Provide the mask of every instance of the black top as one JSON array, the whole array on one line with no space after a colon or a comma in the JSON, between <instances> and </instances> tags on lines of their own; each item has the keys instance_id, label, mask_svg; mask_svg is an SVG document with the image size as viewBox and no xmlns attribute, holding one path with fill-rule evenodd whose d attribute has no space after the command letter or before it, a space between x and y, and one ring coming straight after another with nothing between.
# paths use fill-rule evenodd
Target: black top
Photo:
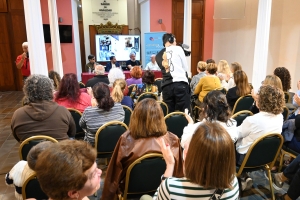
<instances>
[{"instance_id":1,"label":"black top","mask_svg":"<svg viewBox=\"0 0 300 200\"><path fill-rule=\"evenodd\" d=\"M294 132L294 136L299 143L300 141L300 114L297 114L295 118L295 128L296 128Z\"/></svg>"},{"instance_id":2,"label":"black top","mask_svg":"<svg viewBox=\"0 0 300 200\"><path fill-rule=\"evenodd\" d=\"M101 82L108 84L109 84L109 81L107 76L105 75L95 75L95 76L87 81L86 86L87 87L93 87L96 83Z\"/></svg>"},{"instance_id":3,"label":"black top","mask_svg":"<svg viewBox=\"0 0 300 200\"><path fill-rule=\"evenodd\" d=\"M135 66L140 66L141 65L139 61L137 60L133 61L130 60L126 61L126 68L128 65Z\"/></svg>"},{"instance_id":4,"label":"black top","mask_svg":"<svg viewBox=\"0 0 300 200\"><path fill-rule=\"evenodd\" d=\"M237 89L237 87L232 87L234 88L230 88L227 93L226 95L227 103L228 103L230 108L233 109L234 106L236 101L237 101L240 96L239 97L236 93Z\"/></svg>"},{"instance_id":5,"label":"black top","mask_svg":"<svg viewBox=\"0 0 300 200\"><path fill-rule=\"evenodd\" d=\"M156 56L156 61L158 65L161 70L163 79L161 85L162 88L167 85L171 84L173 82L173 78L170 72L166 72L165 66L164 68L162 64L162 63L164 59L163 60L163 55L166 51L166 48L163 48Z\"/></svg>"}]
</instances>

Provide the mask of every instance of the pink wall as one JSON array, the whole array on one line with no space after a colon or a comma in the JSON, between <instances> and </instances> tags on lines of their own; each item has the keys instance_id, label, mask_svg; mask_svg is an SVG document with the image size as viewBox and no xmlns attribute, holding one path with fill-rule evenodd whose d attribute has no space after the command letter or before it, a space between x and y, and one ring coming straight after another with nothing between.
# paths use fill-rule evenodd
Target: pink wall
<instances>
[{"instance_id":1,"label":"pink wall","mask_svg":"<svg viewBox=\"0 0 300 200\"><path fill-rule=\"evenodd\" d=\"M214 13L214 0L206 0L205 3L205 7L204 32L204 46L203 59L204 61L210 58L212 58L213 46L214 25L214 21L213 17Z\"/></svg>"},{"instance_id":2,"label":"pink wall","mask_svg":"<svg viewBox=\"0 0 300 200\"><path fill-rule=\"evenodd\" d=\"M74 41L74 35L73 37L73 43L61 43L61 47L62 61L64 74L67 73L75 73L76 75L76 60ZM59 0L56 1L57 5L57 9L58 17L62 17L63 21L62 23L59 23L59 25L73 25L72 18L72 9L71 0L63 0L57 1ZM49 18L48 5L48 1L46 0L41 0L41 8L43 24L50 24ZM46 53L47 58L48 70L53 70L52 53L51 43L45 43Z\"/></svg>"},{"instance_id":3,"label":"pink wall","mask_svg":"<svg viewBox=\"0 0 300 200\"><path fill-rule=\"evenodd\" d=\"M172 0L151 0L150 3L150 31L153 32L159 32L163 31L168 32L172 32ZM157 20L162 19L162 24L159 24Z\"/></svg>"}]
</instances>

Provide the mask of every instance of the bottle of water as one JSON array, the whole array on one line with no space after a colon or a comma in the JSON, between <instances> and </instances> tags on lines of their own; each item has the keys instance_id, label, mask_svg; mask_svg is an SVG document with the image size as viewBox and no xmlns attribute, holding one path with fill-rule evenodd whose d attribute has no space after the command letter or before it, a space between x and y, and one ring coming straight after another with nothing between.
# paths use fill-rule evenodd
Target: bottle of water
<instances>
[{"instance_id":1,"label":"bottle of water","mask_svg":"<svg viewBox=\"0 0 300 200\"><path fill-rule=\"evenodd\" d=\"M89 66L88 71L90 74L91 72L91 68Z\"/></svg>"}]
</instances>

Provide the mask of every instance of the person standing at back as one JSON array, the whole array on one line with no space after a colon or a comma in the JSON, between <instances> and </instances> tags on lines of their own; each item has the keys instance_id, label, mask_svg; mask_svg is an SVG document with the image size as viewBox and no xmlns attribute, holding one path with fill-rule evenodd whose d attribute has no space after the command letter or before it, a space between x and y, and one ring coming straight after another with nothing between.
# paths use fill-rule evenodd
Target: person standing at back
<instances>
[{"instance_id":1,"label":"person standing at back","mask_svg":"<svg viewBox=\"0 0 300 200\"><path fill-rule=\"evenodd\" d=\"M190 90L188 82L187 70L188 68L187 63L183 49L179 46L176 46L176 39L174 35L170 33L163 34L163 43L165 47L157 54L156 59L158 65L161 69L163 77L162 86L162 92L163 100L168 106L169 112L173 112L176 110L183 112L185 108L190 109Z\"/></svg>"},{"instance_id":2,"label":"person standing at back","mask_svg":"<svg viewBox=\"0 0 300 200\"><path fill-rule=\"evenodd\" d=\"M17 58L15 62L18 69L21 69L22 77L23 75L23 80L25 80L31 74L30 71L29 53L28 50L28 42L24 42L22 45L23 53L17 57Z\"/></svg>"}]
</instances>

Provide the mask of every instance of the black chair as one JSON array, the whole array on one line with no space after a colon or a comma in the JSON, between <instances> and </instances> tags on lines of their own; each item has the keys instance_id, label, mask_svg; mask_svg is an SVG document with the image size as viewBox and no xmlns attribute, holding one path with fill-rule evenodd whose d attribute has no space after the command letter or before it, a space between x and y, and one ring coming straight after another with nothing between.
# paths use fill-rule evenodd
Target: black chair
<instances>
[{"instance_id":1,"label":"black chair","mask_svg":"<svg viewBox=\"0 0 300 200\"><path fill-rule=\"evenodd\" d=\"M247 118L248 116L252 116L254 114L250 111L246 110L242 111L241 111L234 114L231 118L236 120L237 122L237 126L240 126L246 117Z\"/></svg>"},{"instance_id":2,"label":"black chair","mask_svg":"<svg viewBox=\"0 0 300 200\"><path fill-rule=\"evenodd\" d=\"M283 138L281 134L279 133L274 133L270 134L266 134L255 140L253 144L250 147L241 165L242 166L236 166L236 170L237 172L236 176L239 177L244 172L248 172L257 171L263 169L267 171L270 186L270 190L272 197L272 199L275 200L274 195L273 187L272 185L271 170L275 163L281 149L283 142Z\"/></svg>"},{"instance_id":3,"label":"black chair","mask_svg":"<svg viewBox=\"0 0 300 200\"><path fill-rule=\"evenodd\" d=\"M250 110L251 106L253 105L254 101L253 97L250 95L246 95L241 97L236 101L236 102L232 111L232 115L240 111L246 110Z\"/></svg>"},{"instance_id":4,"label":"black chair","mask_svg":"<svg viewBox=\"0 0 300 200\"><path fill-rule=\"evenodd\" d=\"M163 111L165 117L168 113L168 107L166 103L162 101L158 101L158 102L160 105Z\"/></svg>"},{"instance_id":5,"label":"black chair","mask_svg":"<svg viewBox=\"0 0 300 200\"><path fill-rule=\"evenodd\" d=\"M23 199L27 199L32 198L37 199L41 199L45 200L48 199L48 196L43 192L38 181L35 173L28 178L27 179L22 187L22 195Z\"/></svg>"},{"instance_id":6,"label":"black chair","mask_svg":"<svg viewBox=\"0 0 300 200\"><path fill-rule=\"evenodd\" d=\"M167 130L170 132L171 132L176 135L177 135L178 138L182 138L180 137L182 136L184 127L187 126L188 122L185 117L185 114L182 112L173 112L165 116L165 121L167 126Z\"/></svg>"},{"instance_id":7,"label":"black chair","mask_svg":"<svg viewBox=\"0 0 300 200\"><path fill-rule=\"evenodd\" d=\"M283 116L283 121L286 121L288 119L289 113L289 109L285 106L284 105L282 114Z\"/></svg>"},{"instance_id":8,"label":"black chair","mask_svg":"<svg viewBox=\"0 0 300 200\"><path fill-rule=\"evenodd\" d=\"M137 84L132 84L128 86L128 92L127 96L130 96L133 90L133 89L136 85Z\"/></svg>"},{"instance_id":9,"label":"black chair","mask_svg":"<svg viewBox=\"0 0 300 200\"><path fill-rule=\"evenodd\" d=\"M137 99L137 102L139 102L146 98L151 98L157 101L158 100L158 96L156 94L149 92L144 92L146 93L142 93Z\"/></svg>"},{"instance_id":10,"label":"black chair","mask_svg":"<svg viewBox=\"0 0 300 200\"><path fill-rule=\"evenodd\" d=\"M291 98L289 92L284 92L285 102L286 103L290 103L291 102Z\"/></svg>"},{"instance_id":11,"label":"black chair","mask_svg":"<svg viewBox=\"0 0 300 200\"><path fill-rule=\"evenodd\" d=\"M162 87L161 89L162 80L164 79L160 78L156 78L154 82L155 86L156 85L158 89L158 95L159 97L162 91Z\"/></svg>"},{"instance_id":12,"label":"black chair","mask_svg":"<svg viewBox=\"0 0 300 200\"><path fill-rule=\"evenodd\" d=\"M214 89L217 90L221 91L224 95L225 94L226 96L227 92L226 88L222 87Z\"/></svg>"},{"instance_id":13,"label":"black chair","mask_svg":"<svg viewBox=\"0 0 300 200\"><path fill-rule=\"evenodd\" d=\"M123 109L125 113L124 123L128 126L129 126L131 116L132 112L132 111L128 106L122 105Z\"/></svg>"},{"instance_id":14,"label":"black chair","mask_svg":"<svg viewBox=\"0 0 300 200\"><path fill-rule=\"evenodd\" d=\"M85 88L85 84L84 83L80 81L81 82L78 82L80 88Z\"/></svg>"},{"instance_id":15,"label":"black chair","mask_svg":"<svg viewBox=\"0 0 300 200\"><path fill-rule=\"evenodd\" d=\"M111 157L115 147L121 135L128 130L128 128L126 124L122 122L118 121L113 121L106 123L100 127L97 131L95 135L95 147L97 151L97 157L100 158L109 158Z\"/></svg>"},{"instance_id":16,"label":"black chair","mask_svg":"<svg viewBox=\"0 0 300 200\"><path fill-rule=\"evenodd\" d=\"M42 135L36 135L38 136L33 136L28 138L21 143L19 149L19 154L20 160L25 160L26 162L28 153L29 152L31 148L41 142L46 141L50 141L54 143L55 143L59 142L55 139L51 137Z\"/></svg>"},{"instance_id":17,"label":"black chair","mask_svg":"<svg viewBox=\"0 0 300 200\"><path fill-rule=\"evenodd\" d=\"M69 108L68 109L71 114L76 126L76 131L75 138L78 139L83 139L85 135L85 134L82 128L80 127L79 122L82 115L83 114L79 111L75 109Z\"/></svg>"},{"instance_id":18,"label":"black chair","mask_svg":"<svg viewBox=\"0 0 300 200\"><path fill-rule=\"evenodd\" d=\"M286 154L295 159L300 153L293 150L284 145L283 143L281 151L280 162L278 170L278 172L281 172L283 164L284 156L285 154L286 156Z\"/></svg>"},{"instance_id":19,"label":"black chair","mask_svg":"<svg viewBox=\"0 0 300 200\"><path fill-rule=\"evenodd\" d=\"M125 188L123 192L123 196L119 195L119 199L126 200L129 198L137 198L139 199L142 195L147 194L153 196L159 186L161 182L161 175L164 174L166 168L166 164L163 158L162 154L155 153L151 153L143 156L133 162L128 168L126 172L125 184Z\"/></svg>"}]
</instances>

